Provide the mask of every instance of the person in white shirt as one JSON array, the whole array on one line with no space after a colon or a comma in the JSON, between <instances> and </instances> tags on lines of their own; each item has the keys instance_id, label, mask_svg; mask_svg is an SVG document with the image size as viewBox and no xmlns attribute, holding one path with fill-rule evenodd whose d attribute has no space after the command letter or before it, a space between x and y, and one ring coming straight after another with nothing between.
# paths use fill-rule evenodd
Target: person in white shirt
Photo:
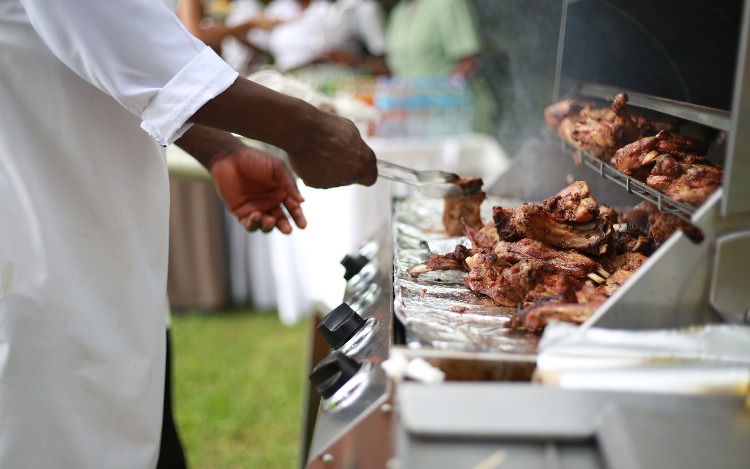
<instances>
[{"instance_id":1,"label":"person in white shirt","mask_svg":"<svg viewBox=\"0 0 750 469\"><path fill-rule=\"evenodd\" d=\"M356 183L372 185L377 177L374 155L351 122L323 112L299 100L279 94L238 76L214 51L190 35L174 14L160 0L131 0L126 3L85 0L0 0L0 189L2 229L0 239L0 468L154 468L158 455L164 388L166 285L169 195L164 147L175 142L206 165L224 202L248 230L289 232L307 225L294 179L278 159L242 145L231 133L267 142L286 151L293 170L308 186L326 188Z\"/></svg>"},{"instance_id":2,"label":"person in white shirt","mask_svg":"<svg viewBox=\"0 0 750 469\"><path fill-rule=\"evenodd\" d=\"M373 0L273 0L266 9L266 16L284 19L284 22L266 33L255 31L250 36L256 45L267 50L275 60L275 66L282 71L292 70L314 63L326 62L355 67L369 72L381 74L387 72L383 56L385 51L385 16L381 5Z\"/></svg>"}]
</instances>

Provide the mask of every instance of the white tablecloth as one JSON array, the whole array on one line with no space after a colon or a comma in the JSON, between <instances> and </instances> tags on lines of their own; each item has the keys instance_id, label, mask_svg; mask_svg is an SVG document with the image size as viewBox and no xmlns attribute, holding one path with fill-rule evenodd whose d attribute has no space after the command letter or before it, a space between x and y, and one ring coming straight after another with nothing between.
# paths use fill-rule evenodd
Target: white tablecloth
<instances>
[{"instance_id":1,"label":"white tablecloth","mask_svg":"<svg viewBox=\"0 0 750 469\"><path fill-rule=\"evenodd\" d=\"M227 216L228 258L232 296L235 303L248 304L260 309L277 309L283 323L292 324L316 310L327 312L342 302L345 287L344 270L339 261L347 254L354 253L379 228L390 220L393 195L404 195L409 188L381 179L372 187L354 186L323 190L309 188L300 183L300 190L307 201L303 205L309 223L307 229L294 231L292 235L248 233L233 219ZM368 143L380 159L418 169L440 169L466 176L482 176L487 186L507 168L509 159L495 139L485 135L472 134L457 138L421 140L369 138ZM174 146L167 153L170 169L174 175L200 176L200 170L195 172L189 157Z\"/></svg>"}]
</instances>

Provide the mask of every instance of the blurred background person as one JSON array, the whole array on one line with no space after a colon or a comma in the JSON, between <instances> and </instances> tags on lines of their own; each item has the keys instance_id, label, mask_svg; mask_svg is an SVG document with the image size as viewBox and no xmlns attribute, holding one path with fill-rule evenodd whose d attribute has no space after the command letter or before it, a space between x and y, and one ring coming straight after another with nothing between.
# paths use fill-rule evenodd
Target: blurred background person
<instances>
[{"instance_id":1,"label":"blurred background person","mask_svg":"<svg viewBox=\"0 0 750 469\"><path fill-rule=\"evenodd\" d=\"M385 14L381 5L373 0L273 0L264 11L267 16L273 18L283 18L289 20L264 36L256 34L254 37L256 45L268 51L275 61L275 67L283 72L294 70L313 64L331 64L353 68L361 72L373 74L382 74L387 72L384 59L385 47Z\"/></svg>"},{"instance_id":2,"label":"blurred background person","mask_svg":"<svg viewBox=\"0 0 750 469\"><path fill-rule=\"evenodd\" d=\"M232 4L237 3L236 7L242 15L242 20L235 19L241 17L237 12L232 17L231 24L223 18L213 18L208 15L201 0L179 0L177 7L177 15L190 33L212 48L218 53L221 53L223 43L225 39L230 38L249 45L246 38L249 31L253 29L270 30L279 24L281 20L267 17L263 15L262 4L255 0L236 0L230 3L230 9Z\"/></svg>"},{"instance_id":3,"label":"blurred background person","mask_svg":"<svg viewBox=\"0 0 750 469\"><path fill-rule=\"evenodd\" d=\"M470 89L473 97L473 116L472 127L474 131L492 134L496 112L496 108L486 85L476 72L480 56L481 47L474 10L468 0L400 0L391 11L386 28L386 63L393 77L412 79L446 77L459 84L465 83Z\"/></svg>"}]
</instances>

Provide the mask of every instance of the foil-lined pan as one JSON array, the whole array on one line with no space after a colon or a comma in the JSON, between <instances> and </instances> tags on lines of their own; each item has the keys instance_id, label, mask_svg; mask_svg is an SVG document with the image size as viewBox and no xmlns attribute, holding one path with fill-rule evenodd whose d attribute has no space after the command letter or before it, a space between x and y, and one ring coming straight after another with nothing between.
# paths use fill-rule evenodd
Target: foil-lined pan
<instances>
[{"instance_id":1,"label":"foil-lined pan","mask_svg":"<svg viewBox=\"0 0 750 469\"><path fill-rule=\"evenodd\" d=\"M411 348L428 348L482 352L499 352L517 354L535 354L539 336L532 333L515 331L508 328L508 323L516 308L496 306L488 297L469 290L464 284L465 273L456 271L440 271L430 272L414 277L409 273L409 269L426 261L431 255L452 252L458 243L471 248L469 240L463 237L446 237L442 222L444 200L413 195L403 199L394 201L393 214L394 312L405 328L407 345ZM482 219L486 222L491 221L492 206L517 207L522 201L488 197L482 205Z\"/></svg>"}]
</instances>

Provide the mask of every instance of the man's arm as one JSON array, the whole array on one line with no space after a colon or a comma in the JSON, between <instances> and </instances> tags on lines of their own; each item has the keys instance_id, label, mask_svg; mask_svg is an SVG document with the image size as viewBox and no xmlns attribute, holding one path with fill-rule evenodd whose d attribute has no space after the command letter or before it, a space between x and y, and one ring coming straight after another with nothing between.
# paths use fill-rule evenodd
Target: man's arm
<instances>
[{"instance_id":1,"label":"man's arm","mask_svg":"<svg viewBox=\"0 0 750 469\"><path fill-rule=\"evenodd\" d=\"M308 186L322 188L334 187L356 183L370 186L375 183L377 176L374 153L365 143L355 125L350 121L320 110L301 100L278 93L244 78L239 77L228 89L206 103L189 118L189 122L223 130L268 143L286 151L293 169Z\"/></svg>"}]
</instances>

